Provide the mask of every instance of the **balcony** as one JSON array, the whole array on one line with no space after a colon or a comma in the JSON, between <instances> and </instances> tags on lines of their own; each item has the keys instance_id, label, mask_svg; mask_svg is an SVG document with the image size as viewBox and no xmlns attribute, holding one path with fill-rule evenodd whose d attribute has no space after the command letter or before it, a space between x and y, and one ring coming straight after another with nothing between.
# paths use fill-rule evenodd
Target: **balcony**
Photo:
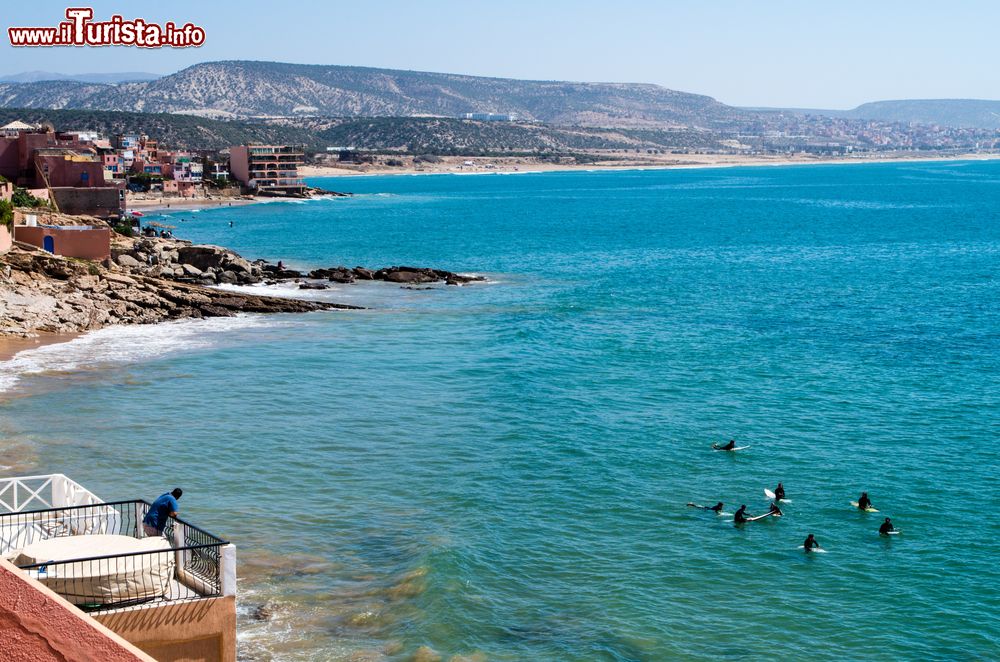
<instances>
[{"instance_id":1,"label":"balcony","mask_svg":"<svg viewBox=\"0 0 1000 662\"><path fill-rule=\"evenodd\" d=\"M105 502L62 474L55 475L0 479L0 553L32 577L86 612L102 612L141 605L154 606L235 595L235 549L228 542L178 518L170 518L162 536L146 537L141 524L151 505L143 500Z\"/></svg>"},{"instance_id":2,"label":"balcony","mask_svg":"<svg viewBox=\"0 0 1000 662\"><path fill-rule=\"evenodd\" d=\"M38 476L0 478L0 554L15 563L4 560L0 572L20 572L19 580L35 587L39 593L55 592L51 599L63 601L65 615L43 623L29 620L42 628L62 634L79 618L95 620L159 661L168 662L195 659L211 662L236 662L235 546L181 519L171 518L162 536L146 537L141 522L151 505L143 500L106 502L62 473ZM20 621L19 606L14 604L15 617Z\"/></svg>"}]
</instances>

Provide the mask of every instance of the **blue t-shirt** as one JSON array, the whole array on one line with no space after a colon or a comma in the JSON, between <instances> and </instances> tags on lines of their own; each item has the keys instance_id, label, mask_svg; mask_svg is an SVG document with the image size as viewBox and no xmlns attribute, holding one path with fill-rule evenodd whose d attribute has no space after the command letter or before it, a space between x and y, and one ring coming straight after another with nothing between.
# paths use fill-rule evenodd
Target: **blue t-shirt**
<instances>
[{"instance_id":1,"label":"blue t-shirt","mask_svg":"<svg viewBox=\"0 0 1000 662\"><path fill-rule=\"evenodd\" d=\"M179 505L176 499L169 493L165 493L159 497L153 502L149 511L143 520L143 524L153 527L159 531L163 530L167 524L170 513L179 511Z\"/></svg>"}]
</instances>

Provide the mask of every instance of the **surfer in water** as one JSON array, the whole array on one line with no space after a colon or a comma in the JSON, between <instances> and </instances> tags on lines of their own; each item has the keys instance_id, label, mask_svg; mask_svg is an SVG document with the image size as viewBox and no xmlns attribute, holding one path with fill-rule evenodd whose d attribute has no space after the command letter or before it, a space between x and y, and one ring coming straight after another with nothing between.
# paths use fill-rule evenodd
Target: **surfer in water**
<instances>
[{"instance_id":1,"label":"surfer in water","mask_svg":"<svg viewBox=\"0 0 1000 662\"><path fill-rule=\"evenodd\" d=\"M734 515L734 523L743 523L748 521L746 510L747 507L744 503L736 512Z\"/></svg>"},{"instance_id":2,"label":"surfer in water","mask_svg":"<svg viewBox=\"0 0 1000 662\"><path fill-rule=\"evenodd\" d=\"M769 511L772 516L780 517L784 515L775 502L771 502Z\"/></svg>"},{"instance_id":3,"label":"surfer in water","mask_svg":"<svg viewBox=\"0 0 1000 662\"><path fill-rule=\"evenodd\" d=\"M777 500L781 500L785 498L785 490L782 483L780 481L774 491L776 501Z\"/></svg>"},{"instance_id":4,"label":"surfer in water","mask_svg":"<svg viewBox=\"0 0 1000 662\"><path fill-rule=\"evenodd\" d=\"M879 535L887 535L895 530L890 518L886 517L884 521L881 525L879 529Z\"/></svg>"},{"instance_id":5,"label":"surfer in water","mask_svg":"<svg viewBox=\"0 0 1000 662\"><path fill-rule=\"evenodd\" d=\"M803 548L807 553L812 551L813 547L819 549L820 547L819 543L815 540L814 534L810 533L806 539L803 544Z\"/></svg>"},{"instance_id":6,"label":"surfer in water","mask_svg":"<svg viewBox=\"0 0 1000 662\"><path fill-rule=\"evenodd\" d=\"M722 501L713 506L704 506L689 502L687 506L701 509L708 510L718 513L722 511L724 505Z\"/></svg>"},{"instance_id":7,"label":"surfer in water","mask_svg":"<svg viewBox=\"0 0 1000 662\"><path fill-rule=\"evenodd\" d=\"M728 443L722 446L716 445L718 444L713 444L713 449L725 451L730 451L734 450L736 445L734 440L731 439Z\"/></svg>"},{"instance_id":8,"label":"surfer in water","mask_svg":"<svg viewBox=\"0 0 1000 662\"><path fill-rule=\"evenodd\" d=\"M866 510L872 507L872 504L868 496L868 492L863 492L858 500L858 508L861 510Z\"/></svg>"}]
</instances>

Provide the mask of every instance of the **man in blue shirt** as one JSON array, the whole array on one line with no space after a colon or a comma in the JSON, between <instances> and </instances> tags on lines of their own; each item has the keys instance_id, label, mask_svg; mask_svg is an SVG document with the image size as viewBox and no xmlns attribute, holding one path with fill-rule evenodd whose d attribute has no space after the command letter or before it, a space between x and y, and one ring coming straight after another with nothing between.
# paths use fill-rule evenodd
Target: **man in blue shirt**
<instances>
[{"instance_id":1,"label":"man in blue shirt","mask_svg":"<svg viewBox=\"0 0 1000 662\"><path fill-rule=\"evenodd\" d=\"M143 520L143 526L146 536L161 536L168 522L170 517L176 517L179 507L177 500L182 496L183 491L179 488L175 488L172 492L163 494L154 501Z\"/></svg>"}]
</instances>

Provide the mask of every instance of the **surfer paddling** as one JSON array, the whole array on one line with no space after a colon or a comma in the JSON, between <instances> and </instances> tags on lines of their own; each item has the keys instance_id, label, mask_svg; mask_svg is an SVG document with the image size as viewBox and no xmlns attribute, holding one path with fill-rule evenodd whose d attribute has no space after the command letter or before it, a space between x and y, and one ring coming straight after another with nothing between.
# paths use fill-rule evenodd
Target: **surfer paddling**
<instances>
[{"instance_id":1,"label":"surfer paddling","mask_svg":"<svg viewBox=\"0 0 1000 662\"><path fill-rule=\"evenodd\" d=\"M712 506L705 506L697 504L691 502L687 503L687 506L705 510L714 511L712 512L718 513L722 511L724 504L720 500L716 505Z\"/></svg>"},{"instance_id":2,"label":"surfer paddling","mask_svg":"<svg viewBox=\"0 0 1000 662\"><path fill-rule=\"evenodd\" d=\"M891 521L890 517L886 517L884 521L881 525L879 529L879 534L884 536L889 534L895 531L894 526Z\"/></svg>"},{"instance_id":3,"label":"surfer paddling","mask_svg":"<svg viewBox=\"0 0 1000 662\"><path fill-rule=\"evenodd\" d=\"M814 549L820 549L820 544L815 540L814 534L810 533L806 539L803 544L803 548L807 553L812 551Z\"/></svg>"},{"instance_id":4,"label":"surfer paddling","mask_svg":"<svg viewBox=\"0 0 1000 662\"><path fill-rule=\"evenodd\" d=\"M776 517L780 517L783 516L783 513L777 505L776 503L772 502L769 508L769 514Z\"/></svg>"},{"instance_id":5,"label":"surfer paddling","mask_svg":"<svg viewBox=\"0 0 1000 662\"><path fill-rule=\"evenodd\" d=\"M731 451L735 450L736 446L735 441L731 439L726 445L720 446L717 444L713 444L713 448L716 450L725 451Z\"/></svg>"}]
</instances>

